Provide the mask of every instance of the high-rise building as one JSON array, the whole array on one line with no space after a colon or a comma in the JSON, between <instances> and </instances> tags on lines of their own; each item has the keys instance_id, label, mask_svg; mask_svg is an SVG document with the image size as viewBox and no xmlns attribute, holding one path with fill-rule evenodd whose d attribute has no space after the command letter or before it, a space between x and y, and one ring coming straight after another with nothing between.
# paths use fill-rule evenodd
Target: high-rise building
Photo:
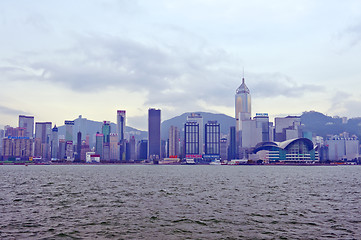
<instances>
[{"instance_id":1,"label":"high-rise building","mask_svg":"<svg viewBox=\"0 0 361 240\"><path fill-rule=\"evenodd\" d=\"M191 158L195 159L202 158L202 154L200 150L200 130L199 132L200 126L198 122L191 121L187 121L184 126L184 134L185 134L184 138L185 144L185 152L186 158Z\"/></svg>"},{"instance_id":2,"label":"high-rise building","mask_svg":"<svg viewBox=\"0 0 361 240\"><path fill-rule=\"evenodd\" d=\"M262 129L261 132L261 140L262 142L266 142L270 141L270 126L268 113L256 113L256 115L254 118L254 119L256 122L256 127Z\"/></svg>"},{"instance_id":3,"label":"high-rise building","mask_svg":"<svg viewBox=\"0 0 361 240\"><path fill-rule=\"evenodd\" d=\"M125 135L126 119L126 111L124 110L117 110L117 130L118 142L125 139Z\"/></svg>"},{"instance_id":4,"label":"high-rise building","mask_svg":"<svg viewBox=\"0 0 361 240\"><path fill-rule=\"evenodd\" d=\"M104 135L99 133L96 134L96 139L95 152L98 156L99 154L101 159L103 158L103 141Z\"/></svg>"},{"instance_id":5,"label":"high-rise building","mask_svg":"<svg viewBox=\"0 0 361 240\"><path fill-rule=\"evenodd\" d=\"M251 98L250 91L246 85L245 82L244 78L242 78L242 83L238 88L236 91L235 100L235 108L236 128L237 148L242 148L242 138L243 122L251 119Z\"/></svg>"},{"instance_id":6,"label":"high-rise building","mask_svg":"<svg viewBox=\"0 0 361 240\"><path fill-rule=\"evenodd\" d=\"M82 134L80 130L77 134L77 141L76 150L77 148L76 153L75 160L79 162L80 162L81 158L81 154L82 138Z\"/></svg>"},{"instance_id":7,"label":"high-rise building","mask_svg":"<svg viewBox=\"0 0 361 240\"><path fill-rule=\"evenodd\" d=\"M161 134L160 136L161 130L161 110L159 109L150 108L148 111L148 158L153 161L157 162L161 155Z\"/></svg>"},{"instance_id":8,"label":"high-rise building","mask_svg":"<svg viewBox=\"0 0 361 240\"><path fill-rule=\"evenodd\" d=\"M59 142L58 133L58 129L55 124L53 130L52 128L51 143L51 159L55 160L59 159Z\"/></svg>"},{"instance_id":9,"label":"high-rise building","mask_svg":"<svg viewBox=\"0 0 361 240\"><path fill-rule=\"evenodd\" d=\"M129 140L129 142L127 144L127 149L126 153L127 157L126 160L129 161L135 161L136 159L136 153L135 142L135 138L133 135Z\"/></svg>"},{"instance_id":10,"label":"high-rise building","mask_svg":"<svg viewBox=\"0 0 361 240\"><path fill-rule=\"evenodd\" d=\"M73 141L73 131L74 121L70 121L66 120L65 123L66 132L65 139L67 141Z\"/></svg>"},{"instance_id":11,"label":"high-rise building","mask_svg":"<svg viewBox=\"0 0 361 240\"><path fill-rule=\"evenodd\" d=\"M168 155L171 156L175 157L181 154L179 152L180 150L180 133L177 127L175 126L170 126L169 131L169 138Z\"/></svg>"},{"instance_id":12,"label":"high-rise building","mask_svg":"<svg viewBox=\"0 0 361 240\"><path fill-rule=\"evenodd\" d=\"M205 125L205 154L208 155L217 155L219 159L220 151L220 124L215 121L208 121Z\"/></svg>"},{"instance_id":13,"label":"high-rise building","mask_svg":"<svg viewBox=\"0 0 361 240\"><path fill-rule=\"evenodd\" d=\"M111 133L110 136L110 160L114 161L118 161L120 156L119 153L119 143L118 134L114 133Z\"/></svg>"},{"instance_id":14,"label":"high-rise building","mask_svg":"<svg viewBox=\"0 0 361 240\"><path fill-rule=\"evenodd\" d=\"M60 160L66 159L66 140L64 139L59 139L59 154L58 152L59 156L58 154Z\"/></svg>"},{"instance_id":15,"label":"high-rise building","mask_svg":"<svg viewBox=\"0 0 361 240\"><path fill-rule=\"evenodd\" d=\"M221 138L220 141L220 157L222 161L225 160L227 160L227 139L225 138Z\"/></svg>"},{"instance_id":16,"label":"high-rise building","mask_svg":"<svg viewBox=\"0 0 361 240\"><path fill-rule=\"evenodd\" d=\"M141 160L145 160L147 159L148 151L148 140L142 140L138 142L138 159Z\"/></svg>"},{"instance_id":17,"label":"high-rise building","mask_svg":"<svg viewBox=\"0 0 361 240\"><path fill-rule=\"evenodd\" d=\"M191 115L187 116L187 121L192 122L197 122L199 126L199 149L198 147L200 156L201 155L204 153L204 138L203 117L198 113L191 113Z\"/></svg>"},{"instance_id":18,"label":"high-rise building","mask_svg":"<svg viewBox=\"0 0 361 240\"><path fill-rule=\"evenodd\" d=\"M237 157L237 152L236 135L236 128L235 126L231 126L230 129L230 133L228 151L228 160L236 159Z\"/></svg>"},{"instance_id":19,"label":"high-rise building","mask_svg":"<svg viewBox=\"0 0 361 240\"><path fill-rule=\"evenodd\" d=\"M119 151L118 149L119 155L118 159L122 161L125 161L126 159L126 139L125 135L126 119L126 111L124 110L117 110L117 133L119 145L118 144Z\"/></svg>"},{"instance_id":20,"label":"high-rise building","mask_svg":"<svg viewBox=\"0 0 361 240\"><path fill-rule=\"evenodd\" d=\"M19 127L21 128L25 128L25 137L33 138L34 132L34 117L32 116L28 116L20 115L19 118Z\"/></svg>"},{"instance_id":21,"label":"high-rise building","mask_svg":"<svg viewBox=\"0 0 361 240\"><path fill-rule=\"evenodd\" d=\"M50 143L52 131L52 123L50 122L36 122L35 125L35 141L36 145L34 155L43 159L47 159L47 160L51 158L51 149L50 147L51 143Z\"/></svg>"},{"instance_id":22,"label":"high-rise building","mask_svg":"<svg viewBox=\"0 0 361 240\"><path fill-rule=\"evenodd\" d=\"M102 126L103 142L106 143L110 143L110 136L111 130L111 126L109 121L104 121Z\"/></svg>"}]
</instances>

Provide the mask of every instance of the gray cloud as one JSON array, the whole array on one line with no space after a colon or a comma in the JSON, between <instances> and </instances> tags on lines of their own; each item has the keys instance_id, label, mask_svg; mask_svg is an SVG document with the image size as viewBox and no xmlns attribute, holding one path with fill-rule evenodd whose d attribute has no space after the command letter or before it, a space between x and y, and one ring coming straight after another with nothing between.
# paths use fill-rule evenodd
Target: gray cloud
<instances>
[{"instance_id":1,"label":"gray cloud","mask_svg":"<svg viewBox=\"0 0 361 240\"><path fill-rule=\"evenodd\" d=\"M331 106L329 110L326 112L329 112L334 115L352 117L357 117L361 116L361 111L360 107L361 105L361 101L357 99L361 98L359 95L356 100L355 98L351 94L346 92L338 91L330 98Z\"/></svg>"},{"instance_id":2,"label":"gray cloud","mask_svg":"<svg viewBox=\"0 0 361 240\"><path fill-rule=\"evenodd\" d=\"M148 43L110 36L81 35L77 37L77 42L72 48L55 51L50 58L41 56L23 64L29 66L29 69L23 68L0 69L0 72L16 72L15 80L24 80L35 78L40 81L46 81L58 84L77 92L100 92L109 88L119 88L131 91L147 91L146 105L151 106L174 107L180 111L192 108L202 109L197 104L197 100L202 100L211 105L222 106L233 106L233 100L236 88L241 84L240 69L239 65L241 61L220 48L210 47L202 38L189 36L188 42L194 41L194 44L187 47L171 44ZM267 73L263 74L248 74L247 83L254 96L271 97L282 95L288 97L299 97L307 91L319 91L320 87L315 85L301 84L294 81L289 77L280 73ZM180 29L173 30L181 34L188 34Z\"/></svg>"},{"instance_id":3,"label":"gray cloud","mask_svg":"<svg viewBox=\"0 0 361 240\"><path fill-rule=\"evenodd\" d=\"M0 105L0 113L3 114L10 115L14 115L29 114L25 112L20 110L15 109Z\"/></svg>"},{"instance_id":4,"label":"gray cloud","mask_svg":"<svg viewBox=\"0 0 361 240\"><path fill-rule=\"evenodd\" d=\"M267 73L263 74L255 74L250 76L254 79L254 83L251 84L254 89L253 94L259 97L267 97L265 98L280 96L290 97L293 98L303 96L307 92L320 92L324 91L324 87L314 84L303 84L295 81L290 77L281 73Z\"/></svg>"}]
</instances>

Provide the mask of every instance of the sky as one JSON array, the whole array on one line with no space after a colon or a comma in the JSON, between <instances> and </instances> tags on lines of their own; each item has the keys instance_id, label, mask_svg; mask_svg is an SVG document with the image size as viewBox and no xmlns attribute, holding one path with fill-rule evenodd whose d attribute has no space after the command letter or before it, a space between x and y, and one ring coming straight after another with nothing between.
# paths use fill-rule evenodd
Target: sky
<instances>
[{"instance_id":1,"label":"sky","mask_svg":"<svg viewBox=\"0 0 361 240\"><path fill-rule=\"evenodd\" d=\"M234 116L234 93L244 77L252 96L252 115L259 113L268 113L271 119L278 116L299 115L306 111L318 111L331 116L361 117L361 1L357 0L304 0L300 1L294 0L227 0L223 1L207 0L65 0L59 1L39 0L35 1L14 0L0 2L0 125L18 126L18 114L33 115L37 122L49 121L62 126L65 120L73 120L79 116L98 121L116 121L116 110L123 109L127 111L127 125L143 130L147 130L147 116L149 107L162 109L162 121L186 112L204 111Z\"/></svg>"}]
</instances>

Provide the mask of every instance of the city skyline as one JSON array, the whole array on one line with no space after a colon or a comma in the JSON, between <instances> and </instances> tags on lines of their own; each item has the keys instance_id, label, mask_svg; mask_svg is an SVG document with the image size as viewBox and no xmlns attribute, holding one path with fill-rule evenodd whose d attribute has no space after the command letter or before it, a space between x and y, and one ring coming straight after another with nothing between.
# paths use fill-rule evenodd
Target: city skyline
<instances>
[{"instance_id":1,"label":"city skyline","mask_svg":"<svg viewBox=\"0 0 361 240\"><path fill-rule=\"evenodd\" d=\"M74 119L81 114L93 120L117 122L114 113L117 109L125 109L127 113L127 125L143 130L147 130L147 109L153 107L162 109L162 119L169 119L183 112L206 111L234 116L234 91L240 84L243 76L252 92L252 112L268 112L271 119L278 116L299 115L304 111L314 110L328 114L350 117L361 116L361 97L356 87L361 76L357 65L360 55L361 1L309 1L295 2L273 1L271 7L267 1L248 2L244 1L230 1L226 4L213 1L200 1L95 1L90 3L86 1L53 3L42 1L31 3L16 1L0 3L2 37L0 41L0 82L3 90L0 96L0 125L17 126L17 115L34 116L37 122L51 122L59 126L66 119Z\"/></svg>"}]
</instances>

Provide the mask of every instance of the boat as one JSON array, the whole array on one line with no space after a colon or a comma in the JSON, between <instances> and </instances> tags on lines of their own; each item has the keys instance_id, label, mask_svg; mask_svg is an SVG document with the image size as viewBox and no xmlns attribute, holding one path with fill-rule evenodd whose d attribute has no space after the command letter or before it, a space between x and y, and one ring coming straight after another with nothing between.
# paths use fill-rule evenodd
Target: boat
<instances>
[{"instance_id":1,"label":"boat","mask_svg":"<svg viewBox=\"0 0 361 240\"><path fill-rule=\"evenodd\" d=\"M216 159L212 161L208 164L211 165L221 165L221 161L218 159Z\"/></svg>"}]
</instances>

